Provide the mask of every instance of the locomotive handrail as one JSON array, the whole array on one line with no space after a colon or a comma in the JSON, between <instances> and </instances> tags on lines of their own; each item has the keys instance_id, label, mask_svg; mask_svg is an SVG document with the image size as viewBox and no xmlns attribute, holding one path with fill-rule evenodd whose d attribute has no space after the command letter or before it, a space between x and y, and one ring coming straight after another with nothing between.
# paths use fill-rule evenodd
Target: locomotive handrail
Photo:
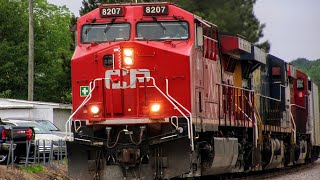
<instances>
[{"instance_id":1,"label":"locomotive handrail","mask_svg":"<svg viewBox=\"0 0 320 180\"><path fill-rule=\"evenodd\" d=\"M96 81L105 80L111 80L112 82L112 79L108 78L98 78L93 81L94 82L91 81L89 85L90 87L90 91L88 95L78 107L71 115L67 121L65 125L66 131L66 139L72 141L71 134L71 120L76 113L91 99L93 90L95 89L96 85ZM174 102L156 85L155 80L153 77L137 77L138 80L143 79L151 79L153 84L154 85L150 87L154 87L156 89L179 111L179 113L183 115L186 119L188 123L188 138L189 138L191 142L191 146L192 150L194 150L192 133L191 131L192 127L192 124L190 126L190 122L192 123L192 118L190 115L190 119L186 116ZM137 81L135 81L135 82L125 87L121 87L121 89L123 89L131 87L132 85L136 84ZM68 130L70 130L70 133L68 133ZM188 110L187 112L189 112L191 116L191 114ZM140 87L139 85L138 89ZM92 85L93 83L93 87Z\"/></svg>"},{"instance_id":2,"label":"locomotive handrail","mask_svg":"<svg viewBox=\"0 0 320 180\"><path fill-rule=\"evenodd\" d=\"M281 102L281 98L280 100L278 99L267 96L260 94L256 94L256 96L258 96L268 99L273 100L279 102ZM281 95L280 94L280 96L281 96Z\"/></svg>"},{"instance_id":3,"label":"locomotive handrail","mask_svg":"<svg viewBox=\"0 0 320 180\"><path fill-rule=\"evenodd\" d=\"M254 90L246 89L247 88L236 87L232 85L223 84L219 83L216 83L218 86L231 88L239 90L242 90L241 93L242 91L250 93L254 93ZM245 114L242 110L241 112L244 114ZM234 105L236 105L235 102ZM242 97L242 92L241 95ZM230 122L231 124L231 119Z\"/></svg>"},{"instance_id":4,"label":"locomotive handrail","mask_svg":"<svg viewBox=\"0 0 320 180\"><path fill-rule=\"evenodd\" d=\"M153 87L157 89L160 93L161 94L172 104L187 121L188 125L188 137L190 140L191 145L190 143L190 145L193 152L194 148L193 143L193 137L191 136L192 134L191 130L192 128L192 124L190 124L190 122L192 123L192 118L190 115L190 119L181 111L179 107L175 104L171 98L170 98L156 85L155 80L153 77L137 77L137 79L151 79L153 83ZM186 110L188 112L189 112L191 116L191 113L190 112Z\"/></svg>"},{"instance_id":5,"label":"locomotive handrail","mask_svg":"<svg viewBox=\"0 0 320 180\"><path fill-rule=\"evenodd\" d=\"M254 117L253 118L258 121L259 125L262 125L262 121L259 113L256 108L257 107L252 105L255 105L251 102L250 98L248 99L245 95L245 97L249 103L250 107L252 108L254 113ZM258 146L258 138L259 138L261 142L262 138L262 134L261 135L261 138L259 135L258 129L258 125L256 121L254 121L254 124L253 122L255 128L254 130L255 136L255 140L254 138L255 144L256 149ZM262 133L261 131L261 126L259 130L260 132L260 133ZM254 92L253 93L254 95Z\"/></svg>"},{"instance_id":6,"label":"locomotive handrail","mask_svg":"<svg viewBox=\"0 0 320 180\"><path fill-rule=\"evenodd\" d=\"M256 94L256 96L258 96L268 99L273 100L279 102L281 102L281 96L282 98L281 94L282 96L281 90L282 88L281 87L287 88L285 87L288 87L281 84L280 85L280 95L279 99L275 98L274 98L260 94Z\"/></svg>"},{"instance_id":7,"label":"locomotive handrail","mask_svg":"<svg viewBox=\"0 0 320 180\"><path fill-rule=\"evenodd\" d=\"M262 135L263 137L262 132L262 125L263 125L261 117L258 110L256 109L256 105L254 108L254 118L257 120L258 124L256 124L256 128L255 133L257 134L257 138L255 139L256 147L258 146L258 142L261 147L262 145L262 139L263 139Z\"/></svg>"},{"instance_id":8,"label":"locomotive handrail","mask_svg":"<svg viewBox=\"0 0 320 180\"><path fill-rule=\"evenodd\" d=\"M236 87L232 85L223 84L219 83L215 83L218 85L225 86L225 87L229 87L242 90L250 92L254 92L254 90L246 89L247 88Z\"/></svg>"},{"instance_id":9,"label":"locomotive handrail","mask_svg":"<svg viewBox=\"0 0 320 180\"><path fill-rule=\"evenodd\" d=\"M213 41L216 43L218 43L218 41L217 40L207 36L203 35L203 37Z\"/></svg>"},{"instance_id":10,"label":"locomotive handrail","mask_svg":"<svg viewBox=\"0 0 320 180\"><path fill-rule=\"evenodd\" d=\"M91 99L93 90L95 89L96 85L96 81L101 80L112 80L109 78L98 78L93 81L93 82L92 84L92 80L89 85L90 89L90 91L88 95L78 107L70 116L66 123L65 122L66 136L66 140L68 140L72 141L71 132L71 120L76 113ZM68 131L68 130L70 130L69 134ZM93 83L93 88L92 86Z\"/></svg>"},{"instance_id":11,"label":"locomotive handrail","mask_svg":"<svg viewBox=\"0 0 320 180\"><path fill-rule=\"evenodd\" d=\"M295 122L291 109L292 106L295 106L300 108L305 109L305 107L300 106L296 104L290 104L289 107L290 112L291 120L293 126L292 130L293 132L293 136L292 143L295 144L296 144L296 126Z\"/></svg>"},{"instance_id":12,"label":"locomotive handrail","mask_svg":"<svg viewBox=\"0 0 320 180\"><path fill-rule=\"evenodd\" d=\"M170 118L170 122L176 129L177 131L179 127L178 117L177 116L173 116ZM176 120L176 124L174 124L173 120L175 119Z\"/></svg>"},{"instance_id":13,"label":"locomotive handrail","mask_svg":"<svg viewBox=\"0 0 320 180\"><path fill-rule=\"evenodd\" d=\"M237 108L238 109L245 115L248 120L252 122L255 129L254 133L255 139L255 147L257 147L257 139L258 135L257 128L257 123L246 114L241 108L241 107L237 106L239 105L235 103L234 104ZM230 85L218 83L215 83L218 85L231 88L237 89L251 93L255 94L254 90L247 89L239 87L237 87ZM256 114L254 110L256 108L253 105L253 104L250 99L246 96L244 96L252 109L254 113L254 117L252 118L257 119Z\"/></svg>"},{"instance_id":14,"label":"locomotive handrail","mask_svg":"<svg viewBox=\"0 0 320 180\"><path fill-rule=\"evenodd\" d=\"M298 104L290 104L290 109L291 107L291 106L295 106L302 109L305 109L305 107L297 105Z\"/></svg>"},{"instance_id":15,"label":"locomotive handrail","mask_svg":"<svg viewBox=\"0 0 320 180\"><path fill-rule=\"evenodd\" d=\"M255 135L255 140L254 138L255 144L256 149L258 145L258 136L259 138L258 127L257 122L252 120L249 116L240 109L247 117L251 122L253 122L255 129L254 131ZM253 104L250 99L249 97L249 100L247 96L244 96L249 103L249 104L252 109L254 113L254 117L253 118L259 121L260 124L262 122L260 118L260 116L258 112ZM236 103L235 105L239 108ZM253 92L252 92L253 94L255 93Z\"/></svg>"},{"instance_id":16,"label":"locomotive handrail","mask_svg":"<svg viewBox=\"0 0 320 180\"><path fill-rule=\"evenodd\" d=\"M195 15L194 16L196 20L197 20L208 27L214 26L212 27L218 28L218 26L217 25L203 19L199 16Z\"/></svg>"},{"instance_id":17,"label":"locomotive handrail","mask_svg":"<svg viewBox=\"0 0 320 180\"><path fill-rule=\"evenodd\" d=\"M184 110L188 113L190 117L189 121L190 125L187 126L190 126L190 130L189 128L190 133L190 137L189 137L191 142L192 152L194 149L193 134L193 129L192 124L193 126L192 116L191 112L182 105L169 94L169 89L168 91L169 86L168 83L168 79L166 79L166 93L168 97L176 103Z\"/></svg>"},{"instance_id":18,"label":"locomotive handrail","mask_svg":"<svg viewBox=\"0 0 320 180\"><path fill-rule=\"evenodd\" d=\"M294 121L294 118L290 109L290 113L291 119L290 117L293 126L292 130L293 134L292 141L293 144L296 144L296 125Z\"/></svg>"},{"instance_id":19,"label":"locomotive handrail","mask_svg":"<svg viewBox=\"0 0 320 180\"><path fill-rule=\"evenodd\" d=\"M66 134L66 139L72 140L71 135L71 120L76 113L91 99L93 90L95 89L96 85L96 81L105 80L110 80L112 83L112 79L108 78L96 78L93 82L91 81L89 85L90 89L90 91L88 95L78 107L71 115L65 124ZM125 87L121 87L121 89L130 88L133 84L134 86L135 82ZM68 131L68 130L70 130L69 134ZM93 83L93 88L92 86Z\"/></svg>"},{"instance_id":20,"label":"locomotive handrail","mask_svg":"<svg viewBox=\"0 0 320 180\"><path fill-rule=\"evenodd\" d=\"M240 111L249 119L249 121L253 122L253 120L240 108L235 102L235 104ZM254 124L255 124L255 123L254 122Z\"/></svg>"},{"instance_id":21,"label":"locomotive handrail","mask_svg":"<svg viewBox=\"0 0 320 180\"><path fill-rule=\"evenodd\" d=\"M71 120L73 116L74 116L76 112L77 113L79 109L83 107L83 105L84 105L91 99L93 90L95 89L96 85L96 81L105 80L111 80L109 81L113 82L112 79L108 78L96 78L93 82L91 81L89 85L90 89L90 91L88 95L79 106L76 110L76 111L73 112L67 121L65 126L66 130L66 136L69 140L69 137L71 133L70 133L68 133L68 129L69 127L70 131L71 132ZM135 84L135 82L125 87L121 87L121 89L124 89L129 88ZM92 86L93 83L93 88Z\"/></svg>"}]
</instances>

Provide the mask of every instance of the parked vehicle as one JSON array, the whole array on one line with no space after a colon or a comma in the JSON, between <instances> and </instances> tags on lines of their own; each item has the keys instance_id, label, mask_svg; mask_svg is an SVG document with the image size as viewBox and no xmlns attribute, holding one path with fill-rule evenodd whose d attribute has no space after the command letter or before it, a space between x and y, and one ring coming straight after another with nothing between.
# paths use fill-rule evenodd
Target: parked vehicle
<instances>
[{"instance_id":1,"label":"parked vehicle","mask_svg":"<svg viewBox=\"0 0 320 180\"><path fill-rule=\"evenodd\" d=\"M59 131L60 131L60 129L54 125L51 121L47 120L36 120L38 119L34 120L35 121L46 128L48 130L52 132Z\"/></svg>"},{"instance_id":2,"label":"parked vehicle","mask_svg":"<svg viewBox=\"0 0 320 180\"><path fill-rule=\"evenodd\" d=\"M7 118L3 120L4 123L19 127L27 126L33 128L35 133L35 140L39 140L39 153L41 154L45 153L48 158L50 153L51 147L52 142L54 156L58 156L58 152L63 154L64 156L65 154L65 141L60 137L54 134L53 134L48 130L36 122L34 121L23 120L17 119ZM60 150L59 147L59 145L60 146ZM60 145L59 144L60 141Z\"/></svg>"},{"instance_id":3,"label":"parked vehicle","mask_svg":"<svg viewBox=\"0 0 320 180\"><path fill-rule=\"evenodd\" d=\"M62 138L63 139L65 139L66 133L67 132L62 131L57 127L50 121L48 120L43 120L38 119L34 120L34 121L41 125L48 130L53 134L54 134Z\"/></svg>"},{"instance_id":4,"label":"parked vehicle","mask_svg":"<svg viewBox=\"0 0 320 180\"><path fill-rule=\"evenodd\" d=\"M11 143L9 139L8 141L7 133L11 131L10 128L11 128L10 126L2 125L0 127L1 136L0 143L0 163L3 164L6 162L8 157ZM16 146L15 142L14 144L13 142L13 148L15 151Z\"/></svg>"},{"instance_id":5,"label":"parked vehicle","mask_svg":"<svg viewBox=\"0 0 320 180\"><path fill-rule=\"evenodd\" d=\"M1 121L1 118L0 120L0 130L1 134L0 143L0 164L4 164L8 161L7 160L10 148L11 141L13 142L14 158L19 161L20 159L21 158L26 156L26 142L34 139L34 132L32 127L26 126L20 126L18 127L7 124ZM34 145L33 145L29 148L32 150L34 149Z\"/></svg>"}]
</instances>

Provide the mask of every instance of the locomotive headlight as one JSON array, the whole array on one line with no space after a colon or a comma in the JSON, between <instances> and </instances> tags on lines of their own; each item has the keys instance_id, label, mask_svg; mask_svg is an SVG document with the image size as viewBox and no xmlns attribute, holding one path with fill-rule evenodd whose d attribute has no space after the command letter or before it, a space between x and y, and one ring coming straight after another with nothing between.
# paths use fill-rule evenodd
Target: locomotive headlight
<instances>
[{"instance_id":1,"label":"locomotive headlight","mask_svg":"<svg viewBox=\"0 0 320 180\"><path fill-rule=\"evenodd\" d=\"M134 53L133 49L129 48L124 48L123 51L123 63L126 65L130 66L134 64Z\"/></svg>"},{"instance_id":2,"label":"locomotive headlight","mask_svg":"<svg viewBox=\"0 0 320 180\"><path fill-rule=\"evenodd\" d=\"M156 103L151 106L151 111L154 113L159 112L161 108L160 104Z\"/></svg>"},{"instance_id":3,"label":"locomotive headlight","mask_svg":"<svg viewBox=\"0 0 320 180\"><path fill-rule=\"evenodd\" d=\"M133 59L130 57L125 57L124 60L124 64L127 65L133 65Z\"/></svg>"},{"instance_id":4,"label":"locomotive headlight","mask_svg":"<svg viewBox=\"0 0 320 180\"><path fill-rule=\"evenodd\" d=\"M124 52L123 50L125 56L132 56L133 54L133 49L127 49L129 48L125 49L124 48Z\"/></svg>"},{"instance_id":5,"label":"locomotive headlight","mask_svg":"<svg viewBox=\"0 0 320 180\"><path fill-rule=\"evenodd\" d=\"M93 105L93 107L92 105L90 109L91 113L96 114L98 114L100 111L99 107L95 105Z\"/></svg>"}]
</instances>

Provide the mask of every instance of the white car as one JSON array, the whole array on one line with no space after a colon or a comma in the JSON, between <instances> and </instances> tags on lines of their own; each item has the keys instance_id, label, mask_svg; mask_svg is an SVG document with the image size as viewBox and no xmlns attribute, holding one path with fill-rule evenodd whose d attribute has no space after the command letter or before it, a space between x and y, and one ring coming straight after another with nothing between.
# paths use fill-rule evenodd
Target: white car
<instances>
[{"instance_id":1,"label":"white car","mask_svg":"<svg viewBox=\"0 0 320 180\"><path fill-rule=\"evenodd\" d=\"M53 134L57 135L58 136L62 139L65 139L66 137L66 132L62 131L57 127L50 121L49 120L35 119L34 121L36 122L48 130ZM73 136L72 133L67 135L72 136Z\"/></svg>"}]
</instances>

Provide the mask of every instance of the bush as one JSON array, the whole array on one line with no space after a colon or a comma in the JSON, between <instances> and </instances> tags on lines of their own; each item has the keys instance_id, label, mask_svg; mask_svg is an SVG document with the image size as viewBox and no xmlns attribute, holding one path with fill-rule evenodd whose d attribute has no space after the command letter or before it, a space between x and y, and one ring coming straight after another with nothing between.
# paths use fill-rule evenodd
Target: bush
<instances>
[{"instance_id":1,"label":"bush","mask_svg":"<svg viewBox=\"0 0 320 180\"><path fill-rule=\"evenodd\" d=\"M44 171L44 167L43 166L39 164L34 164L36 165L28 165L27 167L23 166L20 168L24 171L25 171L29 173L39 173Z\"/></svg>"}]
</instances>

